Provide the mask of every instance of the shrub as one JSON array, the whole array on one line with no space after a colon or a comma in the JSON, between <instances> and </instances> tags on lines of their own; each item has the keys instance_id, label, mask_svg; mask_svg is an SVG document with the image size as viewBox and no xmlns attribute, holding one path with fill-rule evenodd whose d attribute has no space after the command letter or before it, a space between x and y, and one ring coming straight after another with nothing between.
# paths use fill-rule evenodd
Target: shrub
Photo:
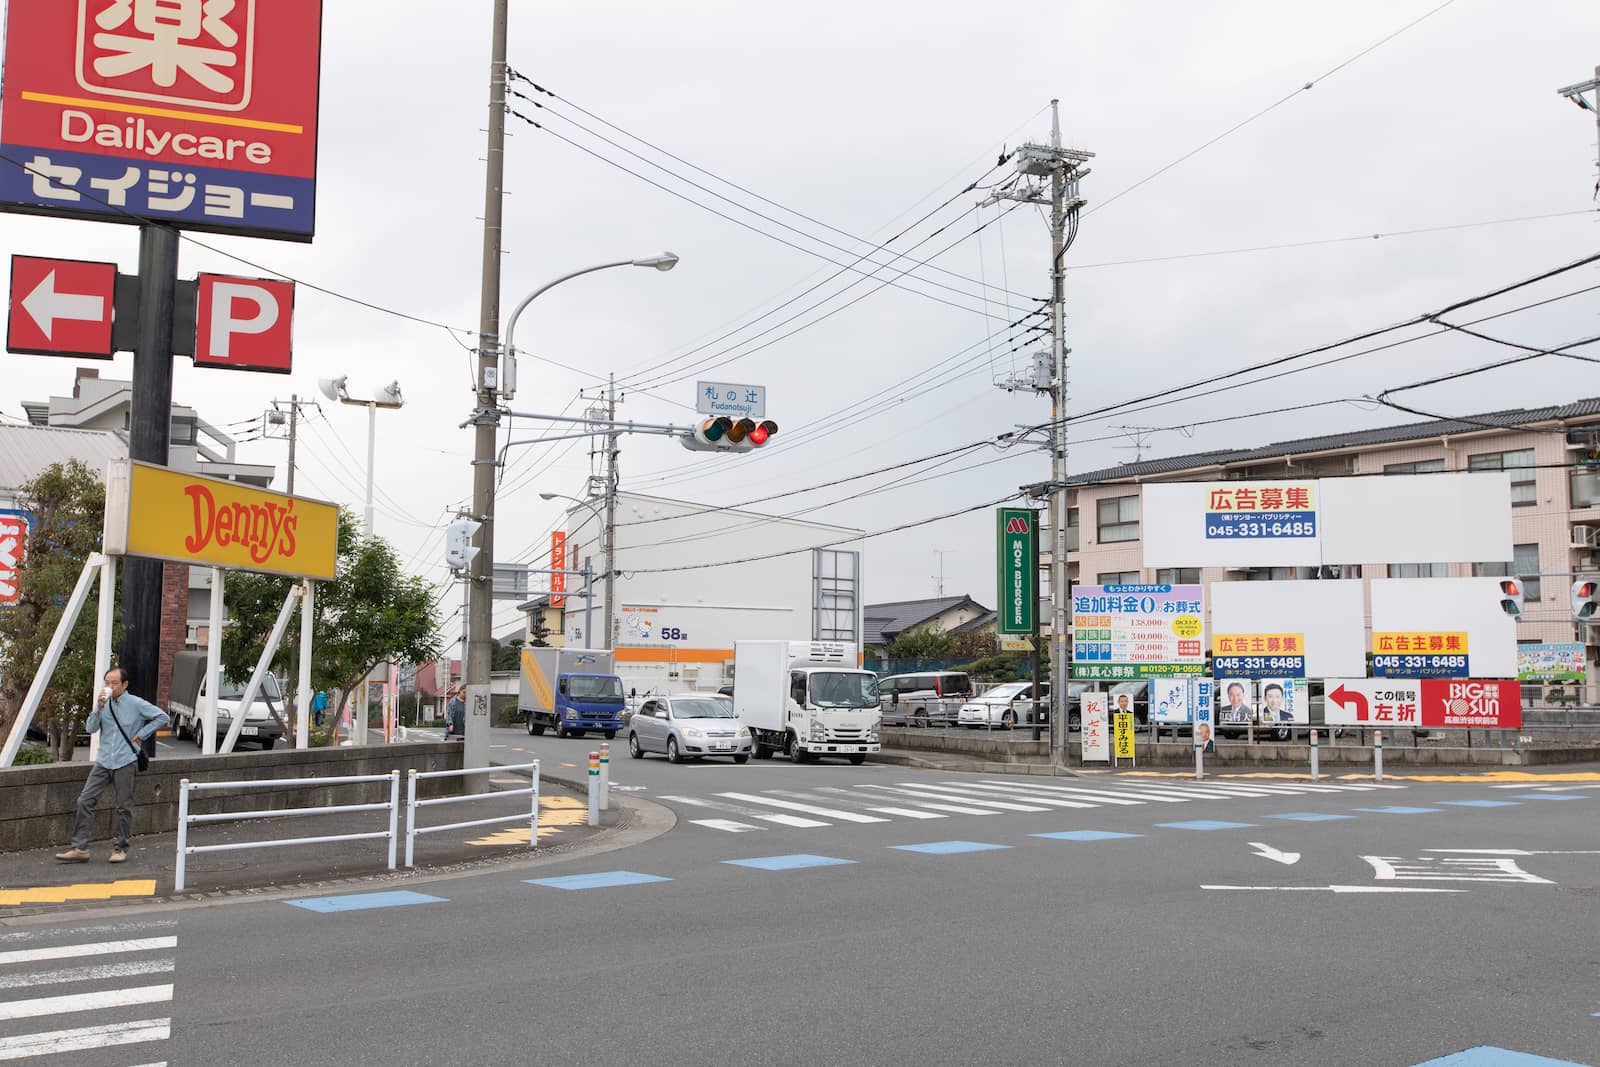
<instances>
[{"instance_id":1,"label":"shrub","mask_svg":"<svg viewBox=\"0 0 1600 1067\"><path fill-rule=\"evenodd\" d=\"M54 758L48 749L35 745L24 745L19 749L14 762L16 766L49 764L55 762Z\"/></svg>"}]
</instances>

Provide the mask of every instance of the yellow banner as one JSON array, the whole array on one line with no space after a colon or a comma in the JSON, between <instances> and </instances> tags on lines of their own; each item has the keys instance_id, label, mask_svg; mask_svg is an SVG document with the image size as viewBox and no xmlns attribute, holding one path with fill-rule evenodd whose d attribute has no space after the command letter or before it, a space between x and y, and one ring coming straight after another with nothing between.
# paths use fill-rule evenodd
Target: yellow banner
<instances>
[{"instance_id":1,"label":"yellow banner","mask_svg":"<svg viewBox=\"0 0 1600 1067\"><path fill-rule=\"evenodd\" d=\"M1303 633L1261 633L1257 634L1217 634L1213 636L1213 655L1281 655L1299 656L1305 654L1305 642Z\"/></svg>"},{"instance_id":2,"label":"yellow banner","mask_svg":"<svg viewBox=\"0 0 1600 1067\"><path fill-rule=\"evenodd\" d=\"M1114 738L1115 754L1118 759L1135 759L1134 716L1131 712L1118 712L1113 715L1114 723Z\"/></svg>"},{"instance_id":3,"label":"yellow banner","mask_svg":"<svg viewBox=\"0 0 1600 1067\"><path fill-rule=\"evenodd\" d=\"M1464 632L1408 632L1374 632L1372 636L1372 651L1376 654L1468 654L1468 634Z\"/></svg>"},{"instance_id":4,"label":"yellow banner","mask_svg":"<svg viewBox=\"0 0 1600 1067\"><path fill-rule=\"evenodd\" d=\"M121 503L107 499L107 551L212 566L325 580L335 576L337 548L338 509L335 505L133 461L130 465L125 511L125 537L118 539Z\"/></svg>"}]
</instances>

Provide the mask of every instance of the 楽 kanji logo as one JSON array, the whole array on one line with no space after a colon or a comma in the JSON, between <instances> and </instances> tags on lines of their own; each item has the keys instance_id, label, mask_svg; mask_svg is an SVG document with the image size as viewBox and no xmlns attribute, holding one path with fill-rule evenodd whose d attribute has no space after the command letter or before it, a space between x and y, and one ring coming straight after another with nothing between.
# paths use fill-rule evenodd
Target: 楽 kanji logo
<instances>
[{"instance_id":1,"label":"\u697d kanji logo","mask_svg":"<svg viewBox=\"0 0 1600 1067\"><path fill-rule=\"evenodd\" d=\"M249 106L252 86L255 19L255 0L79 0L76 78L81 88L96 94L153 100L215 110L238 111Z\"/></svg>"}]
</instances>

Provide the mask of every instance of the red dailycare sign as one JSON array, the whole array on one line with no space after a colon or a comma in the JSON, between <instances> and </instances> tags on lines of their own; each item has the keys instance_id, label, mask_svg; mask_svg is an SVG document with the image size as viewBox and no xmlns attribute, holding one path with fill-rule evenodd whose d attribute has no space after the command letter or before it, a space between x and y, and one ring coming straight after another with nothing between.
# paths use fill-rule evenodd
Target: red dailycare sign
<instances>
[{"instance_id":1,"label":"red dailycare sign","mask_svg":"<svg viewBox=\"0 0 1600 1067\"><path fill-rule=\"evenodd\" d=\"M112 337L113 301L117 270L116 264L16 255L12 256L11 291L6 347L10 352L104 358L113 356Z\"/></svg>"},{"instance_id":2,"label":"red dailycare sign","mask_svg":"<svg viewBox=\"0 0 1600 1067\"><path fill-rule=\"evenodd\" d=\"M1522 725L1520 685L1515 681L1491 680L1422 679L1421 683L1422 727L1453 728L1519 729Z\"/></svg>"}]
</instances>

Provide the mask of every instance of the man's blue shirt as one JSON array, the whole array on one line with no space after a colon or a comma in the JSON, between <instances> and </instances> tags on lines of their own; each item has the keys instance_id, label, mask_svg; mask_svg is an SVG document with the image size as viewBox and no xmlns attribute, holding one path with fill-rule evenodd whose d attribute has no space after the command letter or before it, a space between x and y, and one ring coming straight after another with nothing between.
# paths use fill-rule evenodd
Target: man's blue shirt
<instances>
[{"instance_id":1,"label":"man's blue shirt","mask_svg":"<svg viewBox=\"0 0 1600 1067\"><path fill-rule=\"evenodd\" d=\"M152 733L170 721L168 715L156 706L130 693L125 693L90 713L84 729L91 734L98 728L101 732L99 755L96 762L111 771L135 762L137 758L136 750L128 744L130 739L136 746L143 737ZM105 714L108 707L111 715ZM114 715L116 722L110 721Z\"/></svg>"}]
</instances>

